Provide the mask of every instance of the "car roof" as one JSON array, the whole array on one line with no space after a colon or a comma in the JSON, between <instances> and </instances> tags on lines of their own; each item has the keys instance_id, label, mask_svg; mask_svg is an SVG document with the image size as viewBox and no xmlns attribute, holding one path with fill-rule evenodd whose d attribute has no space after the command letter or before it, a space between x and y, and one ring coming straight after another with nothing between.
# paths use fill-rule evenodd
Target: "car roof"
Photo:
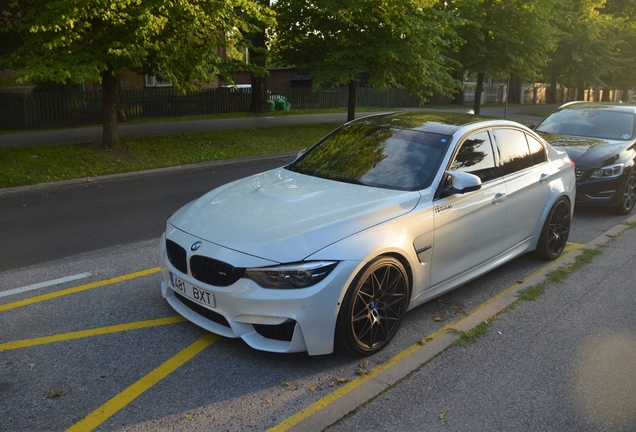
<instances>
[{"instance_id":1,"label":"car roof","mask_svg":"<svg viewBox=\"0 0 636 432\"><path fill-rule=\"evenodd\" d=\"M364 124L376 127L386 127L413 130L448 135L452 135L460 129L473 124L488 122L489 126L499 125L506 126L522 126L513 122L502 120L495 120L491 118L468 114L430 112L400 112L394 113L372 115L355 120L355 124Z\"/></svg>"},{"instance_id":2,"label":"car roof","mask_svg":"<svg viewBox=\"0 0 636 432\"><path fill-rule=\"evenodd\" d=\"M636 114L636 105L632 103L627 104L619 103L597 102L589 102L577 101L573 102L567 103L558 108L558 110L573 109L571 110L580 109L595 109L602 110L600 109L608 110L624 112Z\"/></svg>"}]
</instances>

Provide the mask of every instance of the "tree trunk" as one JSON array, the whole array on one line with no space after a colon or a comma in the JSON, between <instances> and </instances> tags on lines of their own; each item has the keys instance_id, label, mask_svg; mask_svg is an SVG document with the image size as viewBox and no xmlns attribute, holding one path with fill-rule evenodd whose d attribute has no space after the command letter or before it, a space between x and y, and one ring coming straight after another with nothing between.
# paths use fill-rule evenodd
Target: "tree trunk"
<instances>
[{"instance_id":1,"label":"tree trunk","mask_svg":"<svg viewBox=\"0 0 636 432\"><path fill-rule=\"evenodd\" d=\"M579 83L578 88L578 90L576 100L579 101L584 101L586 100L585 93L586 88L585 87L585 83Z\"/></svg>"},{"instance_id":2,"label":"tree trunk","mask_svg":"<svg viewBox=\"0 0 636 432\"><path fill-rule=\"evenodd\" d=\"M251 73L251 98L250 111L256 113L265 113L269 111L268 100L268 94L266 86L266 80L265 76L257 76ZM257 33L251 34L250 37L253 47L249 52L249 56L251 63L265 69L267 64L267 50L265 28ZM261 0L262 5L269 7L270 0Z\"/></svg>"},{"instance_id":3,"label":"tree trunk","mask_svg":"<svg viewBox=\"0 0 636 432\"><path fill-rule=\"evenodd\" d=\"M117 91L118 77L113 75L108 69L102 73L102 88L103 110L103 147L110 149L114 149L119 148L120 143L117 125Z\"/></svg>"},{"instance_id":4,"label":"tree trunk","mask_svg":"<svg viewBox=\"0 0 636 432\"><path fill-rule=\"evenodd\" d=\"M268 94L266 86L266 76L257 76L252 73L251 76L251 98L250 111L256 113L265 113L269 111L268 100ZM253 64L257 65L263 68L266 68L266 54L260 50L258 51L250 50L250 58ZM252 43L256 47L265 49L265 34L264 32L252 38Z\"/></svg>"},{"instance_id":5,"label":"tree trunk","mask_svg":"<svg viewBox=\"0 0 636 432\"><path fill-rule=\"evenodd\" d=\"M453 104L460 105L460 106L464 104L465 100L465 93L463 85L463 80L464 72L462 71L454 71L451 75L453 78L461 82L462 82L462 84L461 89L456 92L453 94L453 98L451 102Z\"/></svg>"},{"instance_id":6,"label":"tree trunk","mask_svg":"<svg viewBox=\"0 0 636 432\"><path fill-rule=\"evenodd\" d=\"M347 121L351 121L355 119L355 113L357 93L357 82L353 80L348 84L348 106Z\"/></svg>"},{"instance_id":7,"label":"tree trunk","mask_svg":"<svg viewBox=\"0 0 636 432\"><path fill-rule=\"evenodd\" d=\"M629 98L629 86L624 86L621 93L621 99L619 99L623 102L627 102L627 101Z\"/></svg>"},{"instance_id":8,"label":"tree trunk","mask_svg":"<svg viewBox=\"0 0 636 432\"><path fill-rule=\"evenodd\" d=\"M483 84L485 76L484 72L479 72L477 76L477 80L475 92L475 97L473 105L473 109L475 116L480 114L481 97L483 90Z\"/></svg>"},{"instance_id":9,"label":"tree trunk","mask_svg":"<svg viewBox=\"0 0 636 432\"><path fill-rule=\"evenodd\" d=\"M518 104L522 103L521 98L522 80L520 76L513 74L511 74L509 82L509 88L507 89L508 93L508 103Z\"/></svg>"},{"instance_id":10,"label":"tree trunk","mask_svg":"<svg viewBox=\"0 0 636 432\"><path fill-rule=\"evenodd\" d=\"M128 122L127 114L123 99L123 96L121 86L121 82L122 81L118 80L117 89L117 108L118 122Z\"/></svg>"},{"instance_id":11,"label":"tree trunk","mask_svg":"<svg viewBox=\"0 0 636 432\"><path fill-rule=\"evenodd\" d=\"M256 113L265 113L269 111L268 100L268 94L267 89L265 83L265 77L259 77L252 74L251 79L251 96L250 111Z\"/></svg>"},{"instance_id":12,"label":"tree trunk","mask_svg":"<svg viewBox=\"0 0 636 432\"><path fill-rule=\"evenodd\" d=\"M603 88L602 92L601 101L604 102L610 102L610 96L611 90L608 88Z\"/></svg>"}]
</instances>

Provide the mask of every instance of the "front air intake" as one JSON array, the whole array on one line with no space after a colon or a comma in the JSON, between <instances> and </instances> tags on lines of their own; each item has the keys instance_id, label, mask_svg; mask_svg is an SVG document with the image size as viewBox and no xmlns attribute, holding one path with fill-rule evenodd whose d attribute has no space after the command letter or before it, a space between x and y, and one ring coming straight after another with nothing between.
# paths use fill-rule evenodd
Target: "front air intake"
<instances>
[{"instance_id":1,"label":"front air intake","mask_svg":"<svg viewBox=\"0 0 636 432\"><path fill-rule=\"evenodd\" d=\"M228 328L230 328L228 321L221 315L179 294L175 292L175 297L183 304L198 314L209 320Z\"/></svg>"},{"instance_id":2,"label":"front air intake","mask_svg":"<svg viewBox=\"0 0 636 432\"><path fill-rule=\"evenodd\" d=\"M253 326L257 333L266 338L271 339L288 342L292 340L293 335L296 325L296 321L290 319L283 323L278 325L268 325L254 324Z\"/></svg>"}]
</instances>

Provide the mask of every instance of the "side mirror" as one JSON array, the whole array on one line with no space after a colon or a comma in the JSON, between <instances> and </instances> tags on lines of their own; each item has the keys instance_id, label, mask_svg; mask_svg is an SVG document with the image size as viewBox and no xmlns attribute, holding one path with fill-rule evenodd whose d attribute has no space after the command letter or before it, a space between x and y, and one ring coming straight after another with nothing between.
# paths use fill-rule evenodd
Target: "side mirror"
<instances>
[{"instance_id":1,"label":"side mirror","mask_svg":"<svg viewBox=\"0 0 636 432\"><path fill-rule=\"evenodd\" d=\"M446 171L447 179L447 185L443 191L445 195L462 194L478 190L481 188L481 179L477 176L469 173L453 171Z\"/></svg>"}]
</instances>

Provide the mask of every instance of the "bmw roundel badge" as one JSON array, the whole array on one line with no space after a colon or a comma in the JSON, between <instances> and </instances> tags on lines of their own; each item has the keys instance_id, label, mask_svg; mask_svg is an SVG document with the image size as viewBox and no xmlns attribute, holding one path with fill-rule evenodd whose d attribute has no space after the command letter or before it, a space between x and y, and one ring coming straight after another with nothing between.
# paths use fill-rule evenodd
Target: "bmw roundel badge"
<instances>
[{"instance_id":1,"label":"bmw roundel badge","mask_svg":"<svg viewBox=\"0 0 636 432\"><path fill-rule=\"evenodd\" d=\"M202 245L201 241L196 241L198 242L193 243L191 247L191 250L194 251L198 250L201 246Z\"/></svg>"}]
</instances>

